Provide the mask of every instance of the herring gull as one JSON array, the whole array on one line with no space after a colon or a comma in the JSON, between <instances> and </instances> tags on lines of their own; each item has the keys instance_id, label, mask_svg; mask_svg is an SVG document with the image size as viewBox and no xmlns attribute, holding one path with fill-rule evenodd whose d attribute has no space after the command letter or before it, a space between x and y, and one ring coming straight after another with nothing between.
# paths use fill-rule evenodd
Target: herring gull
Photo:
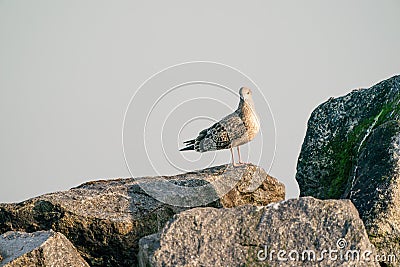
<instances>
[{"instance_id":1,"label":"herring gull","mask_svg":"<svg viewBox=\"0 0 400 267\"><path fill-rule=\"evenodd\" d=\"M252 91L246 87L242 87L239 91L240 99L238 107L234 112L223 118L210 127L201 131L195 139L189 140L184 142L185 147L179 150L182 151L193 150L198 152L202 152L226 149L230 149L232 160L232 165L236 166L234 159L233 147L237 147L237 149L239 160L239 165L244 163L241 161L239 145L240 146L254 139L260 129L260 124L258 116L255 110L254 103L252 97Z\"/></svg>"}]
</instances>

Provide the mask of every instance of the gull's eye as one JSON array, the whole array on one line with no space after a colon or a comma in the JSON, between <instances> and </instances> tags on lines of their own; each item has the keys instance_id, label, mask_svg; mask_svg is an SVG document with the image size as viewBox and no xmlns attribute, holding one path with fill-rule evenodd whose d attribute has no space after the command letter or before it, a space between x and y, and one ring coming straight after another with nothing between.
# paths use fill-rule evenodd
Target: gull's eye
<instances>
[{"instance_id":1,"label":"gull's eye","mask_svg":"<svg viewBox=\"0 0 400 267\"><path fill-rule=\"evenodd\" d=\"M250 92L247 92L247 94L250 94Z\"/></svg>"}]
</instances>

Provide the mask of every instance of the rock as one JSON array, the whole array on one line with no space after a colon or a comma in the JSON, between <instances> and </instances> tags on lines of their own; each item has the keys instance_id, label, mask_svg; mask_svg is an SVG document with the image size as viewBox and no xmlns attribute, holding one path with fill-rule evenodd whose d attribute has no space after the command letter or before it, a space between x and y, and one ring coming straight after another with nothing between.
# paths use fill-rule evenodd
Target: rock
<instances>
[{"instance_id":1,"label":"rock","mask_svg":"<svg viewBox=\"0 0 400 267\"><path fill-rule=\"evenodd\" d=\"M400 76L395 76L368 89L355 90L345 96L331 99L317 107L312 113L308 123L307 131L298 160L296 178L300 188L300 196L314 196L322 199L337 198L345 198L349 197L354 176L354 171L357 165L356 161L372 130L391 120L398 120L400 116Z\"/></svg>"},{"instance_id":2,"label":"rock","mask_svg":"<svg viewBox=\"0 0 400 267\"><path fill-rule=\"evenodd\" d=\"M344 198L351 199L359 212L371 241L377 248L378 254L396 255L400 249L400 222L399 199L400 195L399 178L399 147L400 129L399 125L400 115L400 76L395 76L368 89L356 90L342 97L331 99L316 108L309 119L307 131L298 161L296 178L299 184L301 196L312 196L324 199L335 198Z\"/></svg>"},{"instance_id":3,"label":"rock","mask_svg":"<svg viewBox=\"0 0 400 267\"><path fill-rule=\"evenodd\" d=\"M400 249L400 163L400 121L389 121L374 129L363 147L360 151L357 161L354 181L353 181L350 193L350 198L357 208L363 220L371 241L376 247L379 254L384 255L399 255Z\"/></svg>"},{"instance_id":4,"label":"rock","mask_svg":"<svg viewBox=\"0 0 400 267\"><path fill-rule=\"evenodd\" d=\"M14 232L8 232L0 236L0 252L3 256L0 266L10 267L25 266L64 266L68 267L75 266L89 266L80 255L76 249L64 235L51 231L40 231L32 233Z\"/></svg>"},{"instance_id":5,"label":"rock","mask_svg":"<svg viewBox=\"0 0 400 267\"><path fill-rule=\"evenodd\" d=\"M138 258L139 266L153 266L152 261L151 261L155 251L160 247L160 233L156 233L142 238L139 241L139 251Z\"/></svg>"},{"instance_id":6,"label":"rock","mask_svg":"<svg viewBox=\"0 0 400 267\"><path fill-rule=\"evenodd\" d=\"M16 204L0 204L0 234L9 231L20 231L31 232L52 229L65 235L75 246L86 261L92 266L128 266L137 265L138 242L140 238L160 231L168 220L176 213L193 206L229 207L246 204L265 205L272 202L284 199L285 195L284 186L274 178L267 175L264 170L250 164L235 168L226 165L170 177L152 177L120 179L90 182L67 191L48 194L41 196Z\"/></svg>"},{"instance_id":7,"label":"rock","mask_svg":"<svg viewBox=\"0 0 400 267\"><path fill-rule=\"evenodd\" d=\"M254 206L248 205L229 209L199 208L188 210L174 216L173 220L168 223L160 235L153 235L140 239L140 266L379 266L376 262L372 261L375 251L368 239L365 229L356 209L350 200L320 200L310 197L293 199L265 206Z\"/></svg>"},{"instance_id":8,"label":"rock","mask_svg":"<svg viewBox=\"0 0 400 267\"><path fill-rule=\"evenodd\" d=\"M239 172L240 176L237 176L234 182L235 185L233 189L224 194L219 193L219 199L220 207L225 207L227 208L239 206L247 204L256 205L267 205L276 202L281 201L285 199L285 185L277 180L277 179L270 176L261 168L257 167L254 165L247 165L243 172ZM210 182L215 180L210 178Z\"/></svg>"}]
</instances>

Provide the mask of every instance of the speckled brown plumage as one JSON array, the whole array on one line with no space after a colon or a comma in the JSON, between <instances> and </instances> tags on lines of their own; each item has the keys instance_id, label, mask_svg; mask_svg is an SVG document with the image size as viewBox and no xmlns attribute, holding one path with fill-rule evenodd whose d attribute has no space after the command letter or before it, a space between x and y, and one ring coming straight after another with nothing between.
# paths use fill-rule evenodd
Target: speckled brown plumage
<instances>
[{"instance_id":1,"label":"speckled brown plumage","mask_svg":"<svg viewBox=\"0 0 400 267\"><path fill-rule=\"evenodd\" d=\"M183 142L187 146L180 151L189 150L194 150L198 152L202 152L226 149L231 149L231 153L233 147L238 147L239 161L240 163L240 157L239 146L253 140L259 131L260 127L259 119L256 113L252 96L251 90L245 87L242 87L239 92L240 96L240 101L237 109L232 113L222 119L210 127L201 131L195 139ZM232 162L233 160L233 152L232 154Z\"/></svg>"}]
</instances>

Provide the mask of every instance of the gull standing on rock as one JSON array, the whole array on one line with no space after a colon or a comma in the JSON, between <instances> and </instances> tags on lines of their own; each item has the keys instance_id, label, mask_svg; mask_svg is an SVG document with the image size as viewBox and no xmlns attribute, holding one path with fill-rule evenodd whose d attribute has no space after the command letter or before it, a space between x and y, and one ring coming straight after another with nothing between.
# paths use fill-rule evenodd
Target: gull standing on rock
<instances>
[{"instance_id":1,"label":"gull standing on rock","mask_svg":"<svg viewBox=\"0 0 400 267\"><path fill-rule=\"evenodd\" d=\"M257 115L252 97L252 92L249 88L243 87L239 90L240 99L238 107L235 111L222 119L207 129L202 130L195 139L186 141L184 143L186 147L179 150L181 151L190 150L194 150L198 152L202 152L226 149L230 149L232 160L232 165L236 166L234 159L233 147L237 147L239 161L239 165L244 163L241 160L239 146L244 144L254 139L260 129L260 123Z\"/></svg>"}]
</instances>

